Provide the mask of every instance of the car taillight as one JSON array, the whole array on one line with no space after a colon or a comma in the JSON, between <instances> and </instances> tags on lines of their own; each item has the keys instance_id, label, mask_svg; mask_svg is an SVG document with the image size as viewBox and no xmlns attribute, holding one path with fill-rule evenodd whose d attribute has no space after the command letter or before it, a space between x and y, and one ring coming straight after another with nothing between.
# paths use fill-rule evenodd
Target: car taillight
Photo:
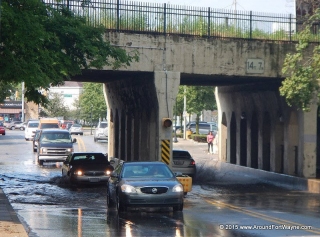
<instances>
[{"instance_id":1,"label":"car taillight","mask_svg":"<svg viewBox=\"0 0 320 237\"><path fill-rule=\"evenodd\" d=\"M193 166L195 165L195 161L193 160L191 160L190 165Z\"/></svg>"}]
</instances>

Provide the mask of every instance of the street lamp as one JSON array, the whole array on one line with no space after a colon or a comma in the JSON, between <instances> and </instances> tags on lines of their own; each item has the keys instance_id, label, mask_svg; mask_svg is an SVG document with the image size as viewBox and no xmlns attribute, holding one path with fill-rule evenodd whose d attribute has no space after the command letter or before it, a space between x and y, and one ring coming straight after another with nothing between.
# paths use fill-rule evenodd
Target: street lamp
<instances>
[{"instance_id":1,"label":"street lamp","mask_svg":"<svg viewBox=\"0 0 320 237\"><path fill-rule=\"evenodd\" d=\"M90 115L91 121L91 130L90 134L92 135L92 111L93 105L91 105L91 111Z\"/></svg>"}]
</instances>

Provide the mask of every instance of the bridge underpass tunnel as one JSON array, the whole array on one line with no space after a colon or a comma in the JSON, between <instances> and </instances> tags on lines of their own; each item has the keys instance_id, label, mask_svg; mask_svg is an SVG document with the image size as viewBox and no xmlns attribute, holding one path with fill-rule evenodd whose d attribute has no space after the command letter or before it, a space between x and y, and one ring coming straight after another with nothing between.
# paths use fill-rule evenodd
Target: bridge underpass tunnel
<instances>
[{"instance_id":1,"label":"bridge underpass tunnel","mask_svg":"<svg viewBox=\"0 0 320 237\"><path fill-rule=\"evenodd\" d=\"M316 172L317 112L316 106L312 107L310 112L304 112L293 107L289 107L279 93L279 84L271 82L237 86L221 86L216 89L216 98L219 114L219 160L234 164L274 172L308 178L312 178L316 177Z\"/></svg>"},{"instance_id":2,"label":"bridge underpass tunnel","mask_svg":"<svg viewBox=\"0 0 320 237\"><path fill-rule=\"evenodd\" d=\"M162 126L162 118L172 118L173 114L173 107L177 95L180 82L180 72L155 71L153 76L142 74L138 76L129 78L121 78L121 80L115 80L112 82L104 83L104 89L108 110L109 131L108 152L109 157L113 157L128 161L138 160L155 161L162 161L171 166L172 146L172 127L167 127Z\"/></svg>"}]
</instances>

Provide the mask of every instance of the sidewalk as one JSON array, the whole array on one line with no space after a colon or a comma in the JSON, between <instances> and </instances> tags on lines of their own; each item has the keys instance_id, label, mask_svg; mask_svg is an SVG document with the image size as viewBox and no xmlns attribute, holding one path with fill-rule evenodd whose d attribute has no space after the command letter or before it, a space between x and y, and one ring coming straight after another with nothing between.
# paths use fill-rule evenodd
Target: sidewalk
<instances>
[{"instance_id":1,"label":"sidewalk","mask_svg":"<svg viewBox=\"0 0 320 237\"><path fill-rule=\"evenodd\" d=\"M8 200L7 196L5 195L3 191L0 186L0 236L3 237L27 237L28 235L24 227L21 223L19 219Z\"/></svg>"}]
</instances>

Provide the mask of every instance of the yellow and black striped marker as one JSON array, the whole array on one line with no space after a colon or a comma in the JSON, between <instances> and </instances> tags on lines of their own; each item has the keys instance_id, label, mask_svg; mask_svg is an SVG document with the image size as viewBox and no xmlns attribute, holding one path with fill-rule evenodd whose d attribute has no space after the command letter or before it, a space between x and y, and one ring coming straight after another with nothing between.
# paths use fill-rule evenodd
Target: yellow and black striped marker
<instances>
[{"instance_id":1,"label":"yellow and black striped marker","mask_svg":"<svg viewBox=\"0 0 320 237\"><path fill-rule=\"evenodd\" d=\"M170 140L162 140L161 143L161 161L168 165L170 165Z\"/></svg>"}]
</instances>

